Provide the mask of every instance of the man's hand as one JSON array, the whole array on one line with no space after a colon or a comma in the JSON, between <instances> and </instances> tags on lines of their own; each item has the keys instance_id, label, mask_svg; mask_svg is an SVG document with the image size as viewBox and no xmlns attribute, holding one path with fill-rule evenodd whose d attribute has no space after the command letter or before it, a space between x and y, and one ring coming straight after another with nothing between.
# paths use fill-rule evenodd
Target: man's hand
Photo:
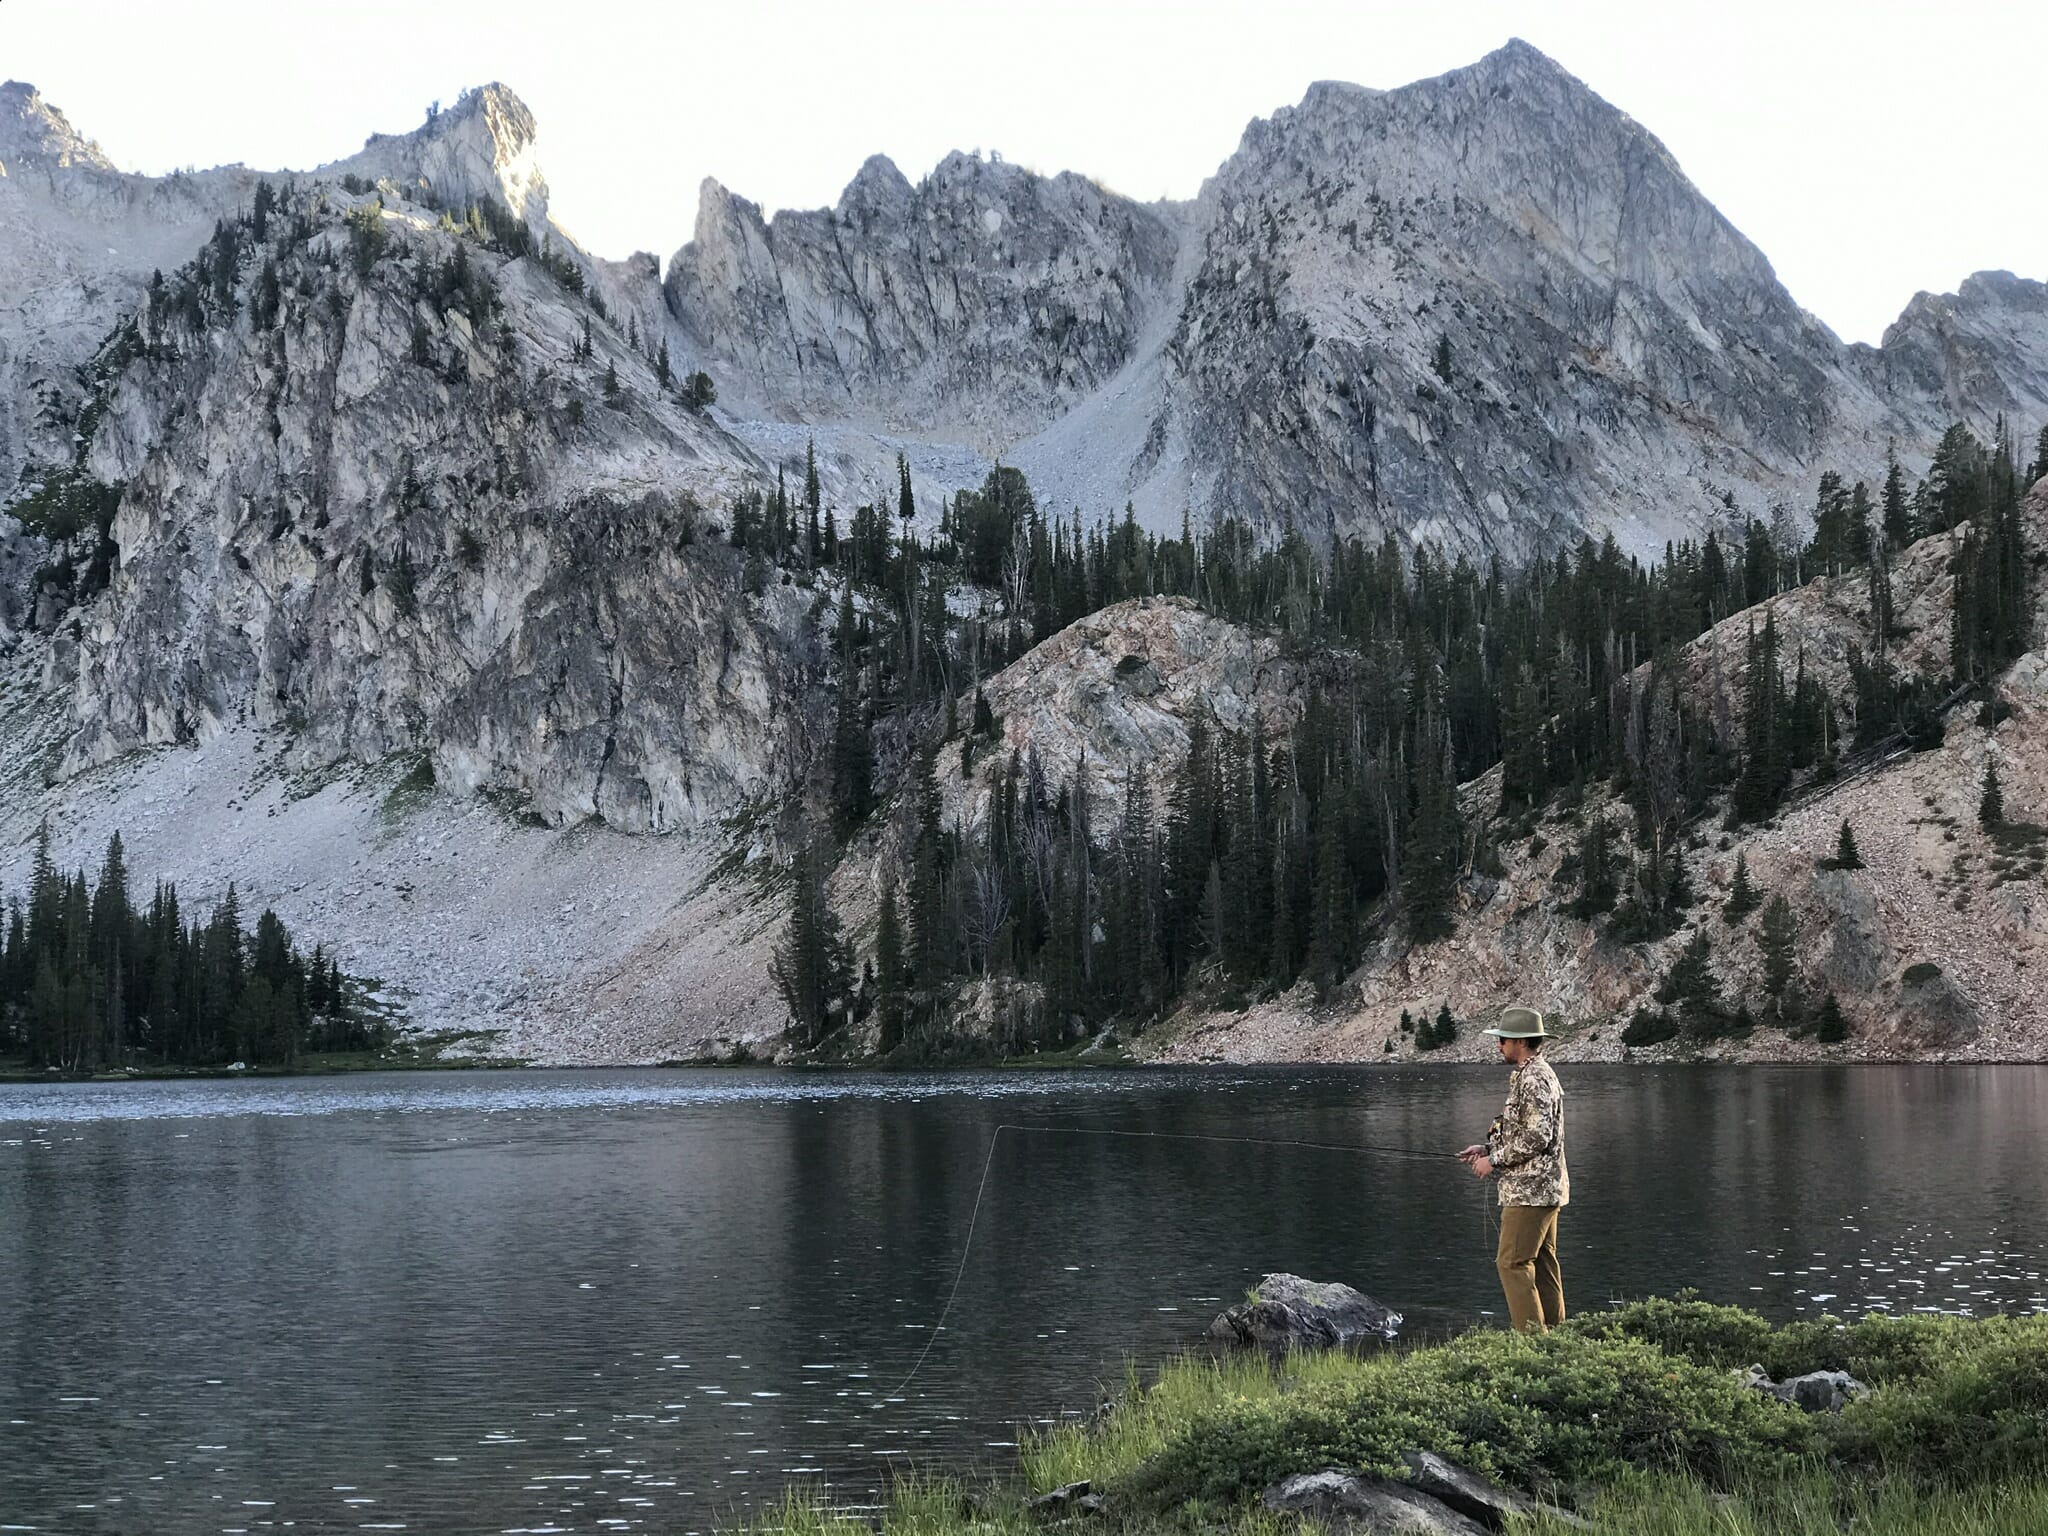
<instances>
[{"instance_id":1,"label":"man's hand","mask_svg":"<svg viewBox=\"0 0 2048 1536\"><path fill-rule=\"evenodd\" d=\"M1483 1179L1489 1176L1493 1170L1493 1166L1490 1160L1482 1151L1481 1155L1468 1160L1468 1166L1476 1177Z\"/></svg>"},{"instance_id":2,"label":"man's hand","mask_svg":"<svg viewBox=\"0 0 2048 1536\"><path fill-rule=\"evenodd\" d=\"M1485 1144L1472 1144L1461 1150L1457 1155L1462 1160L1469 1162L1474 1158L1485 1154L1487 1150Z\"/></svg>"}]
</instances>

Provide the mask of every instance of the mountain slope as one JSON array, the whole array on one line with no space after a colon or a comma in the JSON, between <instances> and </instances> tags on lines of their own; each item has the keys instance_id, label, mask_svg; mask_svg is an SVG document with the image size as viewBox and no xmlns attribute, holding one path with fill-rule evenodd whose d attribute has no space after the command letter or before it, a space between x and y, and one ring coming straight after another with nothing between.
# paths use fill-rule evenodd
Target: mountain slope
<instances>
[{"instance_id":1,"label":"mountain slope","mask_svg":"<svg viewBox=\"0 0 2048 1536\"><path fill-rule=\"evenodd\" d=\"M935 437L1019 464L1052 506L1115 507L1129 498L1152 527L1171 532L1185 509L1371 535L1382 530L1520 558L1607 528L1642 556L1727 517L1805 501L1822 467L1879 463L1890 440L1913 462L1955 418L1987 435L1998 412L2028 424L2048 414L2048 322L2036 285L1980 274L1958 297L1916 300L1881 350L1845 347L1787 294L1762 254L1708 204L1654 137L1537 51L1517 41L1468 68L1384 93L1330 82L1251 128L1193 205L1143 207L1080 182L952 156L914 188L884 161L869 161L835 208L762 220L758 209L708 184L695 239L672 258L665 293L679 324L748 413Z\"/></svg>"},{"instance_id":2,"label":"mountain slope","mask_svg":"<svg viewBox=\"0 0 2048 1536\"><path fill-rule=\"evenodd\" d=\"M1800 795L1768 822L1723 835L1699 826L1683 857L1698 900L1677 932L1648 944L1617 942L1602 924L1570 916L1580 826L1600 812L1618 829L1633 822L1627 808L1598 793L1577 810L1557 809L1531 836L1503 842L1500 878L1467 877L1455 937L1414 947L1389 934L1370 947L1339 999L1319 1007L1305 988L1239 1013L1183 1012L1149 1048L1165 1061L1381 1061L1417 1055L1399 1016L1430 1017L1446 1002L1469 1027L1442 1059L1491 1060L1492 1044L1468 1025L1528 996L1555 1010L1565 1036L1555 1049L1562 1059L1661 1059L1694 1053L1685 1043L1627 1050L1621 1026L1638 1007L1656 1008L1655 992L1694 933L1706 933L1724 995L1764 1015L1756 916L1732 925L1723 915L1739 853L1761 898L1784 895L1796 920L1798 984L1813 998L1834 991L1850 1029L1849 1045L1836 1049L1765 1024L1747 1038L1709 1043L1703 1054L1730 1059L2038 1061L2048 1048L2048 1010L2040 1006L2038 974L2048 963L2048 904L2039 872L2048 844L2048 603L2037 590L2028 651L1992 684L2001 719L1985 728L1975 704L1951 713L1939 745L1918 752L1899 745ZM1820 579L1726 620L1683 649L1672 669L1687 696L1712 715L1739 717L1748 635L1770 615L1783 642L1839 700L1850 694L1844 655L1869 637L1868 577ZM1893 572L1895 611L1908 636L1894 657L1907 676L1946 677L1951 534L1934 535L1902 554ZM1978 796L1987 762L2004 783L2007 830L1979 826ZM2048 479L2024 505L2027 542L2037 550L2048 537ZM1464 788L1467 814L1490 818L1500 802L1498 772ZM1865 867L1828 869L1843 821L1853 826Z\"/></svg>"},{"instance_id":3,"label":"mountain slope","mask_svg":"<svg viewBox=\"0 0 2048 1536\"><path fill-rule=\"evenodd\" d=\"M1725 514L1806 498L1822 465L1868 474L1889 438L1922 453L1949 419L2048 415L2048 310L2040 283L1980 274L1954 296L1916 299L1879 349L1843 347L1784 293L1763 257L1703 200L1652 137L1535 51L1514 44L1469 69L1386 93L1324 84L1247 135L1193 204L1140 206L1084 180L953 155L918 185L870 160L834 209L774 216L710 185L694 241L670 262L595 260L551 222L532 115L500 86L312 173L264 178L238 167L155 179L124 174L26 86L0 88L0 264L34 277L0 301L0 484L28 525L0 511L0 779L9 849L51 812L70 862L119 825L136 831L136 857L204 896L231 877L417 996L422 1022L517 1027L520 1049L550 1060L657 1059L780 1022L761 979L783 898L768 871L803 809L827 726L826 579L741 554L720 528L734 497L801 467L815 437L825 502L848 528L856 500L891 508L903 453L929 534L947 492L980 481L994 456L1025 468L1046 507L1101 515L1128 499L1156 526L1215 513L1525 557L1606 528L1643 553ZM1170 769L1191 701L1284 725L1308 668L1279 644L1170 601L1104 611L1045 642L988 684L1012 747L1038 743L1050 768L1084 759L1098 805L1115 798L1126 760ZM1379 999L1455 963L1477 979L1540 963L1565 998L1621 1003L1641 993L1643 955L1576 992L1550 930L1485 912L1464 951L1377 954ZM1838 583L1798 593L1780 621L1834 664L1852 593ZM694 411L656 373L664 347L674 376L707 368L721 398ZM51 498L74 489L107 517L51 538ZM1703 693L1728 673L1727 635L1688 654ZM989 779L952 771L947 809L970 812ZM1532 861L1512 909L1539 909L1553 868ZM1922 550L1920 607L1937 611L1939 551ZM1944 762L1952 799L1978 762L1961 748ZM876 734L900 761L913 709ZM684 833L661 848L619 834Z\"/></svg>"}]
</instances>

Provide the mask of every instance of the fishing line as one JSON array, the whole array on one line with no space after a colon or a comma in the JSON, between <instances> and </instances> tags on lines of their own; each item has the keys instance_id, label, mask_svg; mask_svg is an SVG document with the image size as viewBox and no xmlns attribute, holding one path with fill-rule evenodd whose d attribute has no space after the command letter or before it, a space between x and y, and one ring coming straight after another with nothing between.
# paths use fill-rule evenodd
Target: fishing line
<instances>
[{"instance_id":1,"label":"fishing line","mask_svg":"<svg viewBox=\"0 0 2048 1536\"><path fill-rule=\"evenodd\" d=\"M959 1265L944 1305L910 1373L856 1418L876 1411L901 1395L922 1369L953 1308L964 1277L997 1146L1004 1131L1207 1142L1296 1148L1334 1152L1359 1153L1438 1163L1456 1154L1387 1144L1334 1144L1293 1139L1145 1131L1063 1125L1027 1125L1000 1123L994 1128L972 1207Z\"/></svg>"}]
</instances>

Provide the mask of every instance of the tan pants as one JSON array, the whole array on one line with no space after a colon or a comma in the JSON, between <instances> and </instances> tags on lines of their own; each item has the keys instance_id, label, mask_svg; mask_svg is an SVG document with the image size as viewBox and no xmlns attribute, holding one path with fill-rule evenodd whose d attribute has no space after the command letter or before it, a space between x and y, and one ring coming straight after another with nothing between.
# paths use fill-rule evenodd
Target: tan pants
<instances>
[{"instance_id":1,"label":"tan pants","mask_svg":"<svg viewBox=\"0 0 2048 1536\"><path fill-rule=\"evenodd\" d=\"M1513 1329L1542 1332L1562 1322L1565 1315L1561 1273L1556 1247L1559 1207L1509 1206L1501 1207L1497 1264Z\"/></svg>"}]
</instances>

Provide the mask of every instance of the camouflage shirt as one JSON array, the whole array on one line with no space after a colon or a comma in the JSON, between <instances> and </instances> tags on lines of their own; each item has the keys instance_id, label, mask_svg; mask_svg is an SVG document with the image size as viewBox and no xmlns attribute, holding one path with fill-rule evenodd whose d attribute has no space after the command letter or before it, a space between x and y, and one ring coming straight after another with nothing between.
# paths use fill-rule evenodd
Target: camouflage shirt
<instances>
[{"instance_id":1,"label":"camouflage shirt","mask_svg":"<svg viewBox=\"0 0 2048 1536\"><path fill-rule=\"evenodd\" d=\"M1487 1154L1498 1177L1498 1197L1500 1206L1561 1206L1569 1202L1569 1179L1565 1161L1563 1093L1554 1070L1539 1055L1514 1070L1505 1107L1486 1135Z\"/></svg>"}]
</instances>

